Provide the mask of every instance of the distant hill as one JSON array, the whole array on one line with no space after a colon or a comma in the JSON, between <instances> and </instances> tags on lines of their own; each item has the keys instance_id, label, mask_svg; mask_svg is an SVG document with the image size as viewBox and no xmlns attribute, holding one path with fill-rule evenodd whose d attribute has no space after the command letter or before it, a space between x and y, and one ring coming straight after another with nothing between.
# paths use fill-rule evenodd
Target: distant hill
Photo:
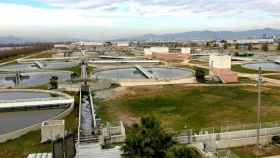
<instances>
[{"instance_id":1,"label":"distant hill","mask_svg":"<svg viewBox=\"0 0 280 158\"><path fill-rule=\"evenodd\" d=\"M18 37L12 36L4 36L0 37L0 43L20 43L25 42L25 40Z\"/></svg>"},{"instance_id":2,"label":"distant hill","mask_svg":"<svg viewBox=\"0 0 280 158\"><path fill-rule=\"evenodd\" d=\"M147 40L154 41L159 41L157 40L166 41L187 40L211 40L232 39L236 39L257 38L262 38L265 34L268 38L269 37L277 35L280 35L280 29L264 28L265 29L261 29L242 31L194 31L177 33L163 34L159 35L151 34L147 34L142 36L130 38L122 39L118 39L121 40L128 40L147 41Z\"/></svg>"},{"instance_id":3,"label":"distant hill","mask_svg":"<svg viewBox=\"0 0 280 158\"><path fill-rule=\"evenodd\" d=\"M280 29L266 28L262 29L259 29L243 31L193 31L187 32L171 33L158 35L154 34L148 34L141 36L129 38L124 38L112 40L115 41L131 41L135 40L140 41L174 41L185 40L183 41L190 40L213 40L232 39L236 39L257 38L261 38L265 35L268 37L275 36L279 36L280 34ZM7 36L1 36L0 34L0 43L16 43L37 42L52 42L73 41L81 41L83 40L88 41L91 39L73 38L72 39L68 38L60 37L60 38L30 37Z\"/></svg>"}]
</instances>

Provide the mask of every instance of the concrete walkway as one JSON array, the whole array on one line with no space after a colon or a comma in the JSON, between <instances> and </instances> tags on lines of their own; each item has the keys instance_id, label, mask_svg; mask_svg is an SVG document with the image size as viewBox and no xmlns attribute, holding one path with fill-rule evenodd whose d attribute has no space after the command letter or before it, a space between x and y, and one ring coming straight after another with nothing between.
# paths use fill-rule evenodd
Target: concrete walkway
<instances>
[{"instance_id":1,"label":"concrete walkway","mask_svg":"<svg viewBox=\"0 0 280 158\"><path fill-rule=\"evenodd\" d=\"M94 158L121 158L121 153L122 153L118 147L111 149L101 149L101 147L99 143L94 144L90 143L92 144L83 144L79 145L78 149L78 153L77 153L75 158Z\"/></svg>"}]
</instances>

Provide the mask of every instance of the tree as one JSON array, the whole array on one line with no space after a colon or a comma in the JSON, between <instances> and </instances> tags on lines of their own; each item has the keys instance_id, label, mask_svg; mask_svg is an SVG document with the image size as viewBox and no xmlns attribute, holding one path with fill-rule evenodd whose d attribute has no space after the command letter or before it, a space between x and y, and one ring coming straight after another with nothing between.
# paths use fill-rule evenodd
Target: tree
<instances>
[{"instance_id":1,"label":"tree","mask_svg":"<svg viewBox=\"0 0 280 158\"><path fill-rule=\"evenodd\" d=\"M250 42L248 45L248 49L250 52L253 48L252 44Z\"/></svg>"},{"instance_id":2,"label":"tree","mask_svg":"<svg viewBox=\"0 0 280 158\"><path fill-rule=\"evenodd\" d=\"M223 47L225 50L228 49L228 43L226 41L223 46Z\"/></svg>"},{"instance_id":3,"label":"tree","mask_svg":"<svg viewBox=\"0 0 280 158\"><path fill-rule=\"evenodd\" d=\"M234 55L235 56L240 56L239 52L235 52Z\"/></svg>"},{"instance_id":4,"label":"tree","mask_svg":"<svg viewBox=\"0 0 280 158\"><path fill-rule=\"evenodd\" d=\"M278 43L277 50L280 51L280 43Z\"/></svg>"},{"instance_id":5,"label":"tree","mask_svg":"<svg viewBox=\"0 0 280 158\"><path fill-rule=\"evenodd\" d=\"M195 151L188 147L183 145L176 145L168 149L168 151L166 153L166 158L199 158L200 156L196 153L195 152Z\"/></svg>"},{"instance_id":6,"label":"tree","mask_svg":"<svg viewBox=\"0 0 280 158\"><path fill-rule=\"evenodd\" d=\"M198 67L195 71L195 76L197 81L203 83L205 82L205 71L203 69L199 68Z\"/></svg>"},{"instance_id":7,"label":"tree","mask_svg":"<svg viewBox=\"0 0 280 158\"><path fill-rule=\"evenodd\" d=\"M78 78L78 74L75 72L70 74L72 75L70 76L72 81L73 80L74 80Z\"/></svg>"},{"instance_id":8,"label":"tree","mask_svg":"<svg viewBox=\"0 0 280 158\"><path fill-rule=\"evenodd\" d=\"M56 76L52 76L50 79L50 87L51 85L50 89L57 89L58 87L58 77Z\"/></svg>"},{"instance_id":9,"label":"tree","mask_svg":"<svg viewBox=\"0 0 280 158\"><path fill-rule=\"evenodd\" d=\"M165 156L166 151L175 144L175 143L172 138L173 135L165 131L160 125L160 121L158 120L153 116L149 116L142 118L140 124L135 124L130 128L128 129L127 134L127 135L124 146L122 147L123 155L126 158L164 158Z\"/></svg>"},{"instance_id":10,"label":"tree","mask_svg":"<svg viewBox=\"0 0 280 158\"><path fill-rule=\"evenodd\" d=\"M263 50L261 51L268 51L269 50L268 45L269 44L263 44L261 49Z\"/></svg>"},{"instance_id":11,"label":"tree","mask_svg":"<svg viewBox=\"0 0 280 158\"><path fill-rule=\"evenodd\" d=\"M240 49L240 44L238 43L235 44L235 49L238 49L236 50Z\"/></svg>"}]
</instances>

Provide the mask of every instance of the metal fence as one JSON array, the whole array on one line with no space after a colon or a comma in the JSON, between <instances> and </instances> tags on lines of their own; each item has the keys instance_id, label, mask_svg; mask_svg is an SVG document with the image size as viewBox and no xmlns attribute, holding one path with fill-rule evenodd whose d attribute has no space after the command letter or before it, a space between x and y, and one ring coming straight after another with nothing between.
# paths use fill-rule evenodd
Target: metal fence
<instances>
[{"instance_id":1,"label":"metal fence","mask_svg":"<svg viewBox=\"0 0 280 158\"><path fill-rule=\"evenodd\" d=\"M189 144L195 142L207 142L223 140L230 140L248 138L256 137L257 135L256 124L243 124L245 125L235 126L230 126L222 127L218 129L212 128L202 129L198 132L196 133L191 129L185 130L179 133L174 139L178 142L184 144ZM268 122L266 123L262 123L260 131L260 136L269 136L280 135L280 127L278 122Z\"/></svg>"}]
</instances>

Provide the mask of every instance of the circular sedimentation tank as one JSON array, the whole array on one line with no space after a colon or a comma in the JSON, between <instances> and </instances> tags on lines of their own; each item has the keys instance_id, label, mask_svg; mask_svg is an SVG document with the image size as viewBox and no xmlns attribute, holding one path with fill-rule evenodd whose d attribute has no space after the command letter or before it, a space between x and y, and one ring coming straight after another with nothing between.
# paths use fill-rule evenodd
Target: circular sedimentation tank
<instances>
[{"instance_id":1,"label":"circular sedimentation tank","mask_svg":"<svg viewBox=\"0 0 280 158\"><path fill-rule=\"evenodd\" d=\"M11 64L0 66L0 70L11 71L31 71L45 69L60 69L72 67L77 66L78 64L77 62L69 61L39 61L37 62L41 65L40 66L44 66L40 68L40 67L34 63L23 63Z\"/></svg>"},{"instance_id":2,"label":"circular sedimentation tank","mask_svg":"<svg viewBox=\"0 0 280 158\"><path fill-rule=\"evenodd\" d=\"M263 69L261 70L268 71L280 71L280 64L279 64L272 62L256 62L258 63L253 63L243 64L242 67L249 69L258 70L260 66Z\"/></svg>"},{"instance_id":3,"label":"circular sedimentation tank","mask_svg":"<svg viewBox=\"0 0 280 158\"><path fill-rule=\"evenodd\" d=\"M118 80L143 80L150 79L145 74L135 67L132 67L128 68L123 68L104 70L98 71L93 74L94 79L99 79ZM174 68L154 67L145 67L144 70L146 72L152 76L152 79L169 80L173 80L191 77L193 76L193 72L191 69L181 68Z\"/></svg>"},{"instance_id":4,"label":"circular sedimentation tank","mask_svg":"<svg viewBox=\"0 0 280 158\"><path fill-rule=\"evenodd\" d=\"M23 91L17 90L18 91L13 91L7 90L9 91L0 91L0 100L3 101L8 101L20 99L28 99L43 98L47 98L52 97L51 93L42 92L34 91L36 92L32 91L27 91L21 90Z\"/></svg>"},{"instance_id":5,"label":"circular sedimentation tank","mask_svg":"<svg viewBox=\"0 0 280 158\"><path fill-rule=\"evenodd\" d=\"M73 97L63 93L59 92L40 90L33 90L15 89L7 90L0 90L0 125L1 123L0 132L0 137L8 133L17 131L34 125L39 124L44 121L55 118L65 112L67 109L72 108L74 101ZM70 100L63 104L58 102L56 106L54 103L46 103L46 105L43 105L38 102L34 103L34 101L41 100L46 100L49 98L60 100L63 98Z\"/></svg>"},{"instance_id":6,"label":"circular sedimentation tank","mask_svg":"<svg viewBox=\"0 0 280 158\"><path fill-rule=\"evenodd\" d=\"M27 72L19 73L20 79L18 83L19 83L19 86L25 86L25 87L42 85L45 84L49 83L50 78L54 76L58 77L59 82L60 81L63 81L70 80L72 72L68 71L47 71L45 72ZM11 87L12 87L16 85L16 75L18 74L11 72L6 73L0 74L0 86Z\"/></svg>"}]
</instances>

